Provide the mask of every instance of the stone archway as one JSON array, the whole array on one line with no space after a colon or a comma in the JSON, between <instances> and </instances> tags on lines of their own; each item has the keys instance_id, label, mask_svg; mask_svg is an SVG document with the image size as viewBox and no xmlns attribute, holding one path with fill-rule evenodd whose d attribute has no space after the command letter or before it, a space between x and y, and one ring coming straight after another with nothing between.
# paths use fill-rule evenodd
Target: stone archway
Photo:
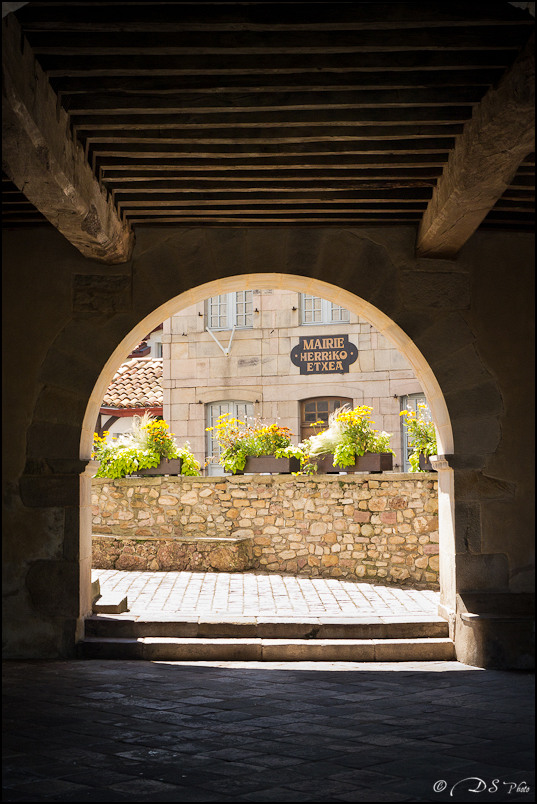
<instances>
[{"instance_id":1,"label":"stone archway","mask_svg":"<svg viewBox=\"0 0 537 804\"><path fill-rule=\"evenodd\" d=\"M506 468L505 454L498 451L505 415L501 392L509 394L511 386L498 382L488 366L494 359L489 331L484 325L485 284L526 250L515 254L506 243L476 238L455 263L414 258L414 231L411 227L378 229L294 228L140 228L131 262L110 269L84 260L52 230L40 232L34 249L27 248L26 261L59 265L57 289L72 288L71 294L55 294L54 321L40 342L43 357L35 373L35 403L28 415L25 446L26 465L18 483L23 507L64 510L65 514L45 526L54 530L56 542L63 544L63 554L31 557L23 566L25 593L51 632L61 628L63 636L52 639L73 651L76 619L88 610L87 587L80 587L79 572L85 563L89 579L90 544L79 537L89 531L89 491L83 491L80 522L79 476L88 460L96 407L116 367L152 322L176 312L178 303L187 307L203 295L232 290L248 281L268 288L277 280L290 288L324 294L367 317L409 360L429 397L444 454L454 454L441 476L440 516L449 526L442 544L441 568L445 613L454 613L457 594L470 590L508 593L513 576L513 592L527 589L527 538L511 552L505 550L487 508L487 533L482 528L483 513L491 500L516 514L515 489L525 487L525 476ZM42 590L69 589L55 602ZM13 236L8 247L14 254L21 249L20 235ZM485 474L492 459L497 473ZM60 423L56 411L65 411Z\"/></svg>"},{"instance_id":2,"label":"stone archway","mask_svg":"<svg viewBox=\"0 0 537 804\"><path fill-rule=\"evenodd\" d=\"M454 539L453 472L444 456L453 454L453 435L447 407L439 384L426 360L412 341L393 320L375 306L351 293L319 279L276 273L265 273L230 276L197 286L166 302L147 316L122 340L105 365L90 398L83 424L80 452L81 460L89 460L92 448L94 425L102 399L115 372L124 358L136 345L145 332L150 331L164 319L193 304L199 303L209 297L248 288L265 289L278 289L310 293L338 304L367 320L408 359L428 399L436 429L439 448L438 468L441 600L443 608L448 612L455 591L453 553ZM90 567L86 564L81 567L81 588L88 588ZM87 496L93 464L91 463L83 482L83 495ZM87 545L92 536L81 529L81 544Z\"/></svg>"}]
</instances>

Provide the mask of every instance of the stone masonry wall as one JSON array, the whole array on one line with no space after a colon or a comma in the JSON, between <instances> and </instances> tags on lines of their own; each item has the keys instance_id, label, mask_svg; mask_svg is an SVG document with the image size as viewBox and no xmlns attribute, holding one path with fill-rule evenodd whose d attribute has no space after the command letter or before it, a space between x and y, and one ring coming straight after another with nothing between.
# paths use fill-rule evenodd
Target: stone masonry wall
<instances>
[{"instance_id":1,"label":"stone masonry wall","mask_svg":"<svg viewBox=\"0 0 537 804\"><path fill-rule=\"evenodd\" d=\"M438 588L438 510L436 473L392 474L388 476L359 474L294 477L286 475L251 475L232 477L183 477L127 478L119 480L93 479L92 495L93 517L93 567L132 570L181 570L186 569L236 571L249 569L353 580L360 580Z\"/></svg>"}]
</instances>

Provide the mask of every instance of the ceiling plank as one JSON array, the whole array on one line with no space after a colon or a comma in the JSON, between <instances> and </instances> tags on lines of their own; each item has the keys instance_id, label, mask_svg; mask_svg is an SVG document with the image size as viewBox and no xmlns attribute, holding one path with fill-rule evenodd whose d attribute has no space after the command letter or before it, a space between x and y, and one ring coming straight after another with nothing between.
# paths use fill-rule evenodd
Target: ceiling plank
<instances>
[{"instance_id":1,"label":"ceiling plank","mask_svg":"<svg viewBox=\"0 0 537 804\"><path fill-rule=\"evenodd\" d=\"M523 51L495 88L489 90L467 123L450 156L420 224L417 241L418 256L453 259L467 240L472 235L513 180L520 164L535 149L535 69L534 38L533 34Z\"/></svg>"},{"instance_id":2,"label":"ceiling plank","mask_svg":"<svg viewBox=\"0 0 537 804\"><path fill-rule=\"evenodd\" d=\"M120 219L111 201L100 187L85 159L83 151L70 134L67 115L59 106L57 98L22 33L15 16L9 14L2 22L3 90L2 94L3 146L2 162L4 172L42 214L85 256L109 264L125 262L131 255L133 236L128 224Z\"/></svg>"},{"instance_id":3,"label":"ceiling plank","mask_svg":"<svg viewBox=\"0 0 537 804\"><path fill-rule=\"evenodd\" d=\"M339 108L336 115L333 110L307 109L272 111L263 109L261 113L257 110L236 112L224 110L215 110L214 117L206 113L163 113L158 115L146 114L142 108L135 116L116 113L94 115L76 114L71 121L74 130L97 130L102 128L128 130L157 128L164 129L181 127L186 130L194 128L210 128L259 127L262 113L262 127L298 126L305 127L354 125L358 126L379 125L386 126L413 125L450 125L464 123L468 118L468 106L455 105L440 107L414 106L401 109L395 108L370 108L366 110L358 108Z\"/></svg>"},{"instance_id":4,"label":"ceiling plank","mask_svg":"<svg viewBox=\"0 0 537 804\"><path fill-rule=\"evenodd\" d=\"M419 70L425 72L450 70L505 69L514 60L517 50L516 46L506 47L504 43L499 49L480 51L473 50L451 51L413 51L394 52L388 61L385 54L372 52L361 53L359 60L353 53L319 53L314 56L290 54L279 54L276 60L273 55L250 55L234 54L232 60L209 54L201 55L145 55L135 56L118 53L100 56L90 51L77 55L43 54L39 60L49 77L67 77L158 76L243 75L253 72L259 74L276 75L308 73L314 70L320 74L334 73L387 72L396 73Z\"/></svg>"},{"instance_id":5,"label":"ceiling plank","mask_svg":"<svg viewBox=\"0 0 537 804\"><path fill-rule=\"evenodd\" d=\"M163 25L165 30L232 31L339 30L368 30L501 25L528 25L529 14L508 4L490 3L478 5L453 1L447 8L440 4L408 3L330 3L329 6L311 3L305 15L302 3L182 3L164 3L154 0L150 3L130 3L129 16L124 15L124 3L34 3L32 8L19 10L19 17L31 30L96 30L147 31L149 25L158 31Z\"/></svg>"},{"instance_id":6,"label":"ceiling plank","mask_svg":"<svg viewBox=\"0 0 537 804\"><path fill-rule=\"evenodd\" d=\"M274 92L267 90L260 93L239 93L235 90L203 94L196 91L183 92L176 87L170 94L137 93L137 95L116 93L88 93L62 96L62 105L71 114L97 115L115 113L126 114L197 113L218 113L227 111L260 112L268 111L310 109L316 110L350 108L357 109L428 106L472 106L480 101L486 92L485 86L463 86L454 91L448 87L411 90L407 89L395 90L385 89L372 91L364 90L351 91L347 89L304 92Z\"/></svg>"},{"instance_id":7,"label":"ceiling plank","mask_svg":"<svg viewBox=\"0 0 537 804\"><path fill-rule=\"evenodd\" d=\"M150 31L123 32L119 38L117 32L84 31L62 33L56 30L44 32L29 32L28 37L36 55L47 54L80 55L87 51L97 55L139 54L172 55L218 54L232 57L237 54L340 53L383 52L431 50L494 50L510 47L518 48L525 37L525 26L466 26L455 28L449 26L407 30L402 37L399 29L350 31L345 29L310 31L228 31L209 33L205 31L170 31L166 23L166 29L151 37Z\"/></svg>"},{"instance_id":8,"label":"ceiling plank","mask_svg":"<svg viewBox=\"0 0 537 804\"><path fill-rule=\"evenodd\" d=\"M316 70L306 73L287 75L268 75L252 70L249 74L218 76L190 76L181 82L180 91L201 93L226 91L255 92L265 91L280 92L296 91L359 90L417 88L469 86L490 86L500 78L503 72L502 67L494 70L458 70L426 72L419 70L402 72L333 73L323 74ZM179 88L165 76L94 77L94 76L61 78L50 79L55 91L60 94L81 94L94 92L176 94Z\"/></svg>"}]
</instances>

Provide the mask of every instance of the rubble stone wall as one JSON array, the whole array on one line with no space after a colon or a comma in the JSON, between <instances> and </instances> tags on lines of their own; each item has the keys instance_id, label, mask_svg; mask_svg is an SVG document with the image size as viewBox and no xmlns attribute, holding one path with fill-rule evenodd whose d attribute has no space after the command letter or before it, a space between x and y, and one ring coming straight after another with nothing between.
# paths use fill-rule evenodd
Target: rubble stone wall
<instances>
[{"instance_id":1,"label":"rubble stone wall","mask_svg":"<svg viewBox=\"0 0 537 804\"><path fill-rule=\"evenodd\" d=\"M405 474L368 474L297 477L282 475L251 475L232 477L154 477L113 480L94 478L92 486L93 542L93 564L95 568L134 570L209 570L231 571L260 570L317 577L362 580L438 589L438 491L435 473Z\"/></svg>"}]
</instances>

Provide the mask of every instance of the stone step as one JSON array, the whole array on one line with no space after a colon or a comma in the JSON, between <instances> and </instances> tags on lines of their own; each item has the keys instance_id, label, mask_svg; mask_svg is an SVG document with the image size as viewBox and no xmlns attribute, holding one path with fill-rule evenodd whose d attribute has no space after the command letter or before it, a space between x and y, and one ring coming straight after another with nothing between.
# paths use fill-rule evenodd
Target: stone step
<instances>
[{"instance_id":1,"label":"stone step","mask_svg":"<svg viewBox=\"0 0 537 804\"><path fill-rule=\"evenodd\" d=\"M447 621L436 616L385 618L320 618L248 617L226 618L222 616L152 618L135 616L106 616L99 614L86 618L85 636L110 639L151 637L174 638L242 638L318 640L327 639L409 639L446 637L450 634Z\"/></svg>"},{"instance_id":2,"label":"stone step","mask_svg":"<svg viewBox=\"0 0 537 804\"><path fill-rule=\"evenodd\" d=\"M79 645L80 658L93 659L138 659L151 661L334 661L372 662L415 661L449 661L455 659L454 646L450 638L382 639L292 639L231 638L182 638L160 637L124 638L108 638L86 637Z\"/></svg>"},{"instance_id":3,"label":"stone step","mask_svg":"<svg viewBox=\"0 0 537 804\"><path fill-rule=\"evenodd\" d=\"M93 602L92 609L95 614L120 614L128 611L128 604L127 597L119 593L111 593L109 592L98 596Z\"/></svg>"}]
</instances>

